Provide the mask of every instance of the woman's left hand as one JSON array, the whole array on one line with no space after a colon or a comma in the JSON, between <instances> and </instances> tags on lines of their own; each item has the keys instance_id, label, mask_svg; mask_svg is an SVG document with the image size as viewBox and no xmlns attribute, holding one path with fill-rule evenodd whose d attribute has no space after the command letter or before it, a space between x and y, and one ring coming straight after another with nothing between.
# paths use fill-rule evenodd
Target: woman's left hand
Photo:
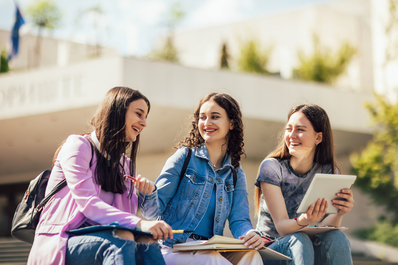
<instances>
[{"instance_id":1,"label":"woman's left hand","mask_svg":"<svg viewBox=\"0 0 398 265\"><path fill-rule=\"evenodd\" d=\"M337 199L332 200L333 206L339 209L337 215L343 215L350 212L352 208L354 203L353 194L351 189L342 189L341 192L336 194L338 197L343 199L345 200Z\"/></svg>"},{"instance_id":2,"label":"woman's left hand","mask_svg":"<svg viewBox=\"0 0 398 265\"><path fill-rule=\"evenodd\" d=\"M264 245L264 241L262 240L260 235L253 231L251 231L244 236L239 237L239 239L241 239L245 246L250 247L248 248L253 248L257 250L263 247Z\"/></svg>"},{"instance_id":3,"label":"woman's left hand","mask_svg":"<svg viewBox=\"0 0 398 265\"><path fill-rule=\"evenodd\" d=\"M155 189L155 187L154 182L151 181L146 178L141 176L142 175L138 175L136 178L135 184L134 184L137 190L143 193L149 194L152 193Z\"/></svg>"}]
</instances>

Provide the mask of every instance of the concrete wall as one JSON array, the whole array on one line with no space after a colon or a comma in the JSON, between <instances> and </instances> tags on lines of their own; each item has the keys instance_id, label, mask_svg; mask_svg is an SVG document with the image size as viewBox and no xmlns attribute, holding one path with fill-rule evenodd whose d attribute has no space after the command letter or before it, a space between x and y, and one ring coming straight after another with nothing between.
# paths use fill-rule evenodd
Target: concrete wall
<instances>
[{"instance_id":1,"label":"concrete wall","mask_svg":"<svg viewBox=\"0 0 398 265\"><path fill-rule=\"evenodd\" d=\"M57 66L62 67L71 64L100 56L116 56L117 54L115 49L107 47L98 47L82 43L71 42L66 40L60 40L46 37L40 38L31 34L21 34L18 55L11 60L9 64L12 71L20 71L24 69L31 69L41 67ZM10 32L5 30L0 30L0 52L3 50L9 51L11 46L10 43ZM40 43L39 53L37 53L37 43Z\"/></svg>"},{"instance_id":2,"label":"concrete wall","mask_svg":"<svg viewBox=\"0 0 398 265\"><path fill-rule=\"evenodd\" d=\"M268 67L271 72L279 72L283 78L288 79L292 78L292 70L299 65L298 51L302 51L307 57L313 53L313 35L316 34L319 38L322 48L331 50L335 55L345 41L357 48L357 53L344 74L336 81L335 86L342 89L366 93L374 91L385 94L396 101L397 96L398 79L395 74L398 70L398 61L396 57L387 62L385 56L387 47L393 47L397 43L398 35L394 32L390 35L386 35L386 29L390 16L388 12L389 5L387 0L342 0L307 6L300 9L266 15L255 18L228 24L190 30L182 30L175 33L175 44L178 50L181 63L188 66L210 69L219 69L222 44L226 42L231 59L230 64L232 68L237 69L236 63L239 57L241 43L251 39L258 40L262 48L273 47ZM165 39L159 39L159 46Z\"/></svg>"}]
</instances>

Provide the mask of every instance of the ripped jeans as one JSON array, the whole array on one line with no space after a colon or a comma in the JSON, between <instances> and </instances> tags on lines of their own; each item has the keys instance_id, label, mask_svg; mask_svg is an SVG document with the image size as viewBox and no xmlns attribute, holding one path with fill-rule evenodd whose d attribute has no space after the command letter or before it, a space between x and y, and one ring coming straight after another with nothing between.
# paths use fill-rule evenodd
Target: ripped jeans
<instances>
[{"instance_id":1,"label":"ripped jeans","mask_svg":"<svg viewBox=\"0 0 398 265\"><path fill-rule=\"evenodd\" d=\"M100 264L111 265L128 264L132 265L139 264L156 264L165 265L159 244L155 243L140 243L115 236L113 230L106 230L82 235L73 236L68 239L66 251L66 265L83 264Z\"/></svg>"},{"instance_id":2,"label":"ripped jeans","mask_svg":"<svg viewBox=\"0 0 398 265\"><path fill-rule=\"evenodd\" d=\"M344 233L340 231L331 231L319 234L312 240L304 233L298 232L281 238L267 247L281 253L292 258L291 265L352 265L351 247L348 239ZM264 264L270 265L285 264L280 261L264 261Z\"/></svg>"}]
</instances>

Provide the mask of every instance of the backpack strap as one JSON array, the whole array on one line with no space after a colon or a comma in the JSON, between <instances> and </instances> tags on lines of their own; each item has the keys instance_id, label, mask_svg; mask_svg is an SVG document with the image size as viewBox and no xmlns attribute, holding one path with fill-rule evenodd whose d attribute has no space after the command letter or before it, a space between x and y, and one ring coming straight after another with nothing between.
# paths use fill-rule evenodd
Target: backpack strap
<instances>
[{"instance_id":1,"label":"backpack strap","mask_svg":"<svg viewBox=\"0 0 398 265\"><path fill-rule=\"evenodd\" d=\"M186 157L180 174L179 183L177 187L177 190L184 176L190 159L192 151L191 148L188 148L188 152ZM237 182L237 171L234 169L232 169L233 177L233 183L234 187L236 186Z\"/></svg>"},{"instance_id":2,"label":"backpack strap","mask_svg":"<svg viewBox=\"0 0 398 265\"><path fill-rule=\"evenodd\" d=\"M189 163L192 151L191 148L188 148L188 152L183 165L180 175L179 181L176 192L177 191L180 184L185 174L188 164Z\"/></svg>"},{"instance_id":3,"label":"backpack strap","mask_svg":"<svg viewBox=\"0 0 398 265\"><path fill-rule=\"evenodd\" d=\"M236 187L237 181L237 171L234 169L232 169L233 175L233 181L234 189Z\"/></svg>"},{"instance_id":4,"label":"backpack strap","mask_svg":"<svg viewBox=\"0 0 398 265\"><path fill-rule=\"evenodd\" d=\"M46 197L37 205L36 210L40 212L45 205L53 196L67 185L66 180L67 179L63 179L62 181L58 183ZM92 160L94 153L94 149L93 145L89 139L88 141L90 144L91 149L92 153L92 157L90 160L90 168L92 165ZM49 173L51 172L50 170Z\"/></svg>"}]
</instances>

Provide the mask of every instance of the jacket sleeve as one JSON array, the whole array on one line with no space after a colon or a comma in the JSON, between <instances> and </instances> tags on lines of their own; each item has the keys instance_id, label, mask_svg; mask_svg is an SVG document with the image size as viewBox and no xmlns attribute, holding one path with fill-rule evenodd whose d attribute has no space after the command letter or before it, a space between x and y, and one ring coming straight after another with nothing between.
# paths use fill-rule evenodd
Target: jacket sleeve
<instances>
[{"instance_id":1,"label":"jacket sleeve","mask_svg":"<svg viewBox=\"0 0 398 265\"><path fill-rule=\"evenodd\" d=\"M237 175L237 182L233 192L233 200L231 210L228 219L230 229L234 237L237 238L246 234L249 230L253 229L253 227L250 219L249 206L247 187L246 179L245 174L240 166Z\"/></svg>"},{"instance_id":2,"label":"jacket sleeve","mask_svg":"<svg viewBox=\"0 0 398 265\"><path fill-rule=\"evenodd\" d=\"M90 143L82 136L72 135L67 140L61 150L58 157L59 162L71 193L72 198L76 202L78 210L86 217L101 224L108 224L117 221L121 225L134 228L141 219L131 212L123 211L103 201L99 196L101 190L100 186L96 184L93 175L92 169L95 168L95 156L93 159L92 156L92 151ZM94 166L90 169L90 164L91 158ZM129 206L130 209L134 209L134 207Z\"/></svg>"},{"instance_id":3,"label":"jacket sleeve","mask_svg":"<svg viewBox=\"0 0 398 265\"><path fill-rule=\"evenodd\" d=\"M157 179L155 183L156 188L154 192L150 194L145 194L140 192L140 203L141 211L144 217L149 219L153 219L159 217L165 210L167 205L174 196L178 188L179 181L181 170L187 154L188 148L184 147L179 149L170 157L169 157L164 166L159 177Z\"/></svg>"}]
</instances>

